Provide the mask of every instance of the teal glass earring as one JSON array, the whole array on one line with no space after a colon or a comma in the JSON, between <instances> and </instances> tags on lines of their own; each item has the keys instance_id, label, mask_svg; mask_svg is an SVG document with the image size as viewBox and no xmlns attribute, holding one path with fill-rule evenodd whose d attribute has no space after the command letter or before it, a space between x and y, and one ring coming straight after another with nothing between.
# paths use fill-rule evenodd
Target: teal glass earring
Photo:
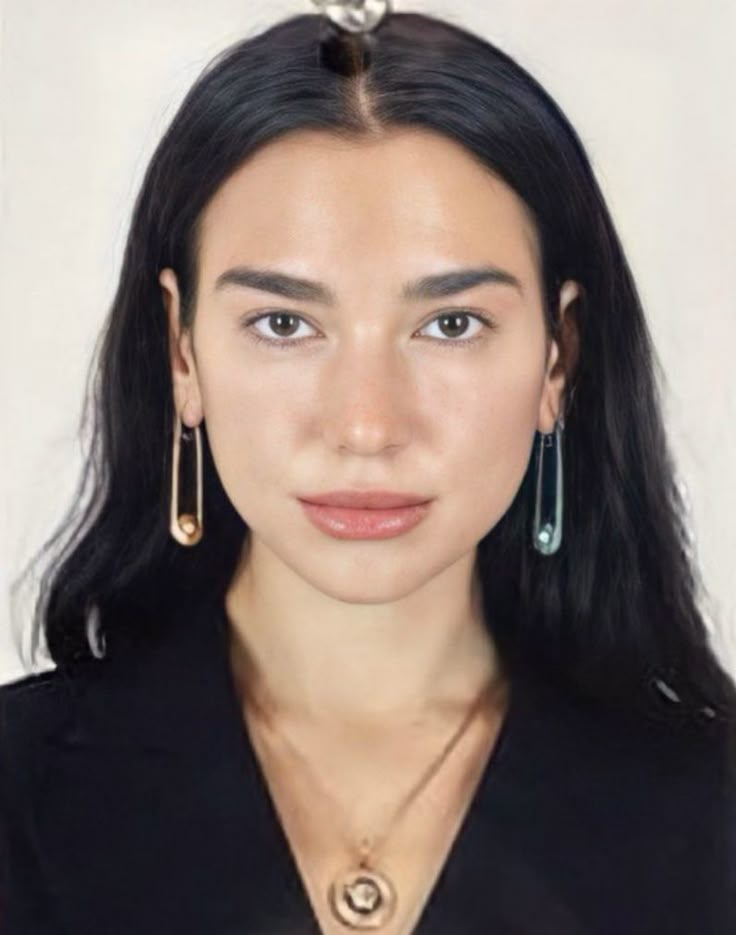
<instances>
[{"instance_id":1,"label":"teal glass earring","mask_svg":"<svg viewBox=\"0 0 736 935\"><path fill-rule=\"evenodd\" d=\"M540 433L536 454L536 473L535 496L532 537L534 549L546 556L553 554L559 549L562 540L563 522L563 480L562 437L565 421L561 418L555 421L555 427L551 433Z\"/></svg>"}]
</instances>

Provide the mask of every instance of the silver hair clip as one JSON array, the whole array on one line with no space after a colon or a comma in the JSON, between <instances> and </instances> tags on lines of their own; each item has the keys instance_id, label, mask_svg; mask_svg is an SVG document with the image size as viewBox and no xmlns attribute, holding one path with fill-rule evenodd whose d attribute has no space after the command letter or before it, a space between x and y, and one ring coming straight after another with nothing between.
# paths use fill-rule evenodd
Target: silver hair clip
<instances>
[{"instance_id":1,"label":"silver hair clip","mask_svg":"<svg viewBox=\"0 0 736 935\"><path fill-rule=\"evenodd\" d=\"M376 41L376 29L390 10L390 0L311 0L323 15L320 19L319 37L317 45L319 65L345 77L352 77L368 71Z\"/></svg>"},{"instance_id":2,"label":"silver hair clip","mask_svg":"<svg viewBox=\"0 0 736 935\"><path fill-rule=\"evenodd\" d=\"M339 28L353 34L364 34L373 31L383 19L390 9L390 0L312 0L314 6Z\"/></svg>"}]
</instances>

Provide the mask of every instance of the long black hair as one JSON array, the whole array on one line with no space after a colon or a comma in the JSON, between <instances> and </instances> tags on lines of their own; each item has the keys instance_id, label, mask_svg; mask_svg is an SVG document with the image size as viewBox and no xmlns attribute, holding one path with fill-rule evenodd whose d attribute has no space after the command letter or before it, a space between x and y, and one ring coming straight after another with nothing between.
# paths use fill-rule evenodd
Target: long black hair
<instances>
[{"instance_id":1,"label":"long black hair","mask_svg":"<svg viewBox=\"0 0 736 935\"><path fill-rule=\"evenodd\" d=\"M696 724L736 718L736 685L718 661L698 602L703 589L689 543L685 509L663 425L660 397L662 376L630 269L580 139L556 103L528 72L494 45L456 25L418 13L392 13L373 34L370 67L349 76L324 66L317 51L325 21L319 14L296 15L227 48L206 67L185 98L152 157L134 207L119 282L94 361L86 402L92 437L74 508L35 558L58 551L44 573L34 609L34 644L43 633L52 661L67 668L95 659L102 639L109 654L122 632L152 639L166 614L198 596L225 594L248 529L221 487L203 425L205 534L198 546L183 549L168 534L170 447L174 413L166 317L157 273L168 265L176 271L182 295L182 325L191 326L195 314L199 221L210 198L259 146L295 129L317 129L355 140L381 134L386 128L427 128L460 143L517 193L531 212L539 235L547 335L557 336L557 301L560 282L571 278L583 287L574 307L580 344L574 372L568 373L564 443L564 539L559 552L544 557L531 548L532 455L525 479L508 511L478 545L477 564L488 625L505 660L559 681L582 697L621 709Z\"/></svg>"}]
</instances>

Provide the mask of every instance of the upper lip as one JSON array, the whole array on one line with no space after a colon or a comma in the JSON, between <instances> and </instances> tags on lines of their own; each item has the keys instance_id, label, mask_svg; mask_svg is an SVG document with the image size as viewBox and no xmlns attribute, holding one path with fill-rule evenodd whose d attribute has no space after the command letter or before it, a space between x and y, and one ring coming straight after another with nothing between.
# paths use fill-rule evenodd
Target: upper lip
<instances>
[{"instance_id":1,"label":"upper lip","mask_svg":"<svg viewBox=\"0 0 736 935\"><path fill-rule=\"evenodd\" d=\"M407 506L427 502L430 498L416 494L382 490L354 490L346 489L320 493L299 495L299 499L304 501L338 507L372 509L386 509Z\"/></svg>"}]
</instances>

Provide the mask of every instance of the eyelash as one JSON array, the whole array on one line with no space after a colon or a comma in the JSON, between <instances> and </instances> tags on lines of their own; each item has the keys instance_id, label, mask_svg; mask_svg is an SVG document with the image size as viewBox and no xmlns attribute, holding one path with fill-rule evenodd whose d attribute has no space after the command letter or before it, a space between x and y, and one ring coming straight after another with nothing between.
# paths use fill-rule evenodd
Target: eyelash
<instances>
[{"instance_id":1,"label":"eyelash","mask_svg":"<svg viewBox=\"0 0 736 935\"><path fill-rule=\"evenodd\" d=\"M295 339L291 338L268 338L258 333L252 326L257 322L281 314L285 314L308 324L304 318L298 314L286 311L272 311L254 316L243 321L243 328L249 330L251 339L257 342L263 343L283 349L290 346L303 344L312 337ZM438 314L426 324L431 324L445 316L453 315L474 318L490 330L495 330L497 325L493 320L477 313L460 309L455 309ZM474 345L485 337L482 330L472 338L429 338L433 341L454 347L461 346Z\"/></svg>"}]
</instances>

